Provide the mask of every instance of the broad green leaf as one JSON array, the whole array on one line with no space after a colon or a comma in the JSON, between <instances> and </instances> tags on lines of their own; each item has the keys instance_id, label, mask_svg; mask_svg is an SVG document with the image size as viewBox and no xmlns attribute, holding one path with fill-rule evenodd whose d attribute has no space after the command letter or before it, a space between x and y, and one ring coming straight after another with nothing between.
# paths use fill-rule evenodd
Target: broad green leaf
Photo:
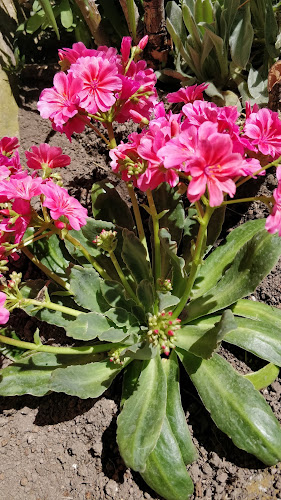
<instances>
[{"instance_id":1,"label":"broad green leaf","mask_svg":"<svg viewBox=\"0 0 281 500\"><path fill-rule=\"evenodd\" d=\"M43 396L51 390L51 377L53 372L60 367L65 367L70 364L82 364L93 360L96 357L92 355L57 355L48 353L38 352L19 360L6 368L0 371L0 396L10 396L28 394L35 396Z\"/></svg>"},{"instance_id":2,"label":"broad green leaf","mask_svg":"<svg viewBox=\"0 0 281 500\"><path fill-rule=\"evenodd\" d=\"M166 15L167 13L166 23L167 29L172 39L177 51L179 51L182 57L184 58L185 62L188 62L189 58L188 54L184 47L184 42L187 36L185 28L183 21L181 8L177 4L175 1L168 1L166 8Z\"/></svg>"},{"instance_id":3,"label":"broad green leaf","mask_svg":"<svg viewBox=\"0 0 281 500\"><path fill-rule=\"evenodd\" d=\"M281 458L281 427L271 409L262 396L254 387L252 383L236 372L227 361L217 354L208 360L201 360L183 350L177 349L184 366L196 388L204 404L218 428L227 434L233 441L236 446L254 455L267 465L275 465Z\"/></svg>"},{"instance_id":4,"label":"broad green leaf","mask_svg":"<svg viewBox=\"0 0 281 500\"><path fill-rule=\"evenodd\" d=\"M232 310L235 315L242 316L248 318L265 322L267 322L270 327L274 327L280 330L281 326L281 310L277 308L263 303L245 299L240 299L232 306Z\"/></svg>"},{"instance_id":5,"label":"broad green leaf","mask_svg":"<svg viewBox=\"0 0 281 500\"><path fill-rule=\"evenodd\" d=\"M251 15L249 2L238 11L235 17L233 29L229 38L230 49L231 53L231 57L234 63L241 68L245 68L249 60L251 52L252 44L254 37L254 32L251 21Z\"/></svg>"},{"instance_id":6,"label":"broad green leaf","mask_svg":"<svg viewBox=\"0 0 281 500\"><path fill-rule=\"evenodd\" d=\"M159 354L155 358L143 362L143 367L136 389L133 393L125 402L117 421L118 426L117 431L117 441L121 455L128 467L141 472L145 470L148 456L155 447L161 431L166 409L166 379Z\"/></svg>"},{"instance_id":7,"label":"broad green leaf","mask_svg":"<svg viewBox=\"0 0 281 500\"><path fill-rule=\"evenodd\" d=\"M274 58L279 56L279 51L275 49L275 44L278 33L278 26L276 18L274 12L273 7L272 0L265 0L265 23L264 27L265 45L267 50L270 57Z\"/></svg>"},{"instance_id":8,"label":"broad green leaf","mask_svg":"<svg viewBox=\"0 0 281 500\"><path fill-rule=\"evenodd\" d=\"M226 238L226 242L214 250L207 258L204 262L197 276L194 287L192 297L195 298L210 290L221 278L231 263L242 246L264 227L264 220L258 219L253 221L249 221L233 230Z\"/></svg>"},{"instance_id":9,"label":"broad green leaf","mask_svg":"<svg viewBox=\"0 0 281 500\"><path fill-rule=\"evenodd\" d=\"M94 339L104 332L108 330L113 325L104 315L94 312L90 312L88 313L82 313L72 322L65 327L67 336L69 336L75 339L78 339L86 341Z\"/></svg>"},{"instance_id":10,"label":"broad green leaf","mask_svg":"<svg viewBox=\"0 0 281 500\"><path fill-rule=\"evenodd\" d=\"M26 32L29 34L33 34L40 28L43 23L45 19L47 19L45 12L42 10L29 17L29 18L26 25Z\"/></svg>"},{"instance_id":11,"label":"broad green leaf","mask_svg":"<svg viewBox=\"0 0 281 500\"><path fill-rule=\"evenodd\" d=\"M111 24L113 28L120 38L121 40L123 36L128 36L129 33L125 17L118 7L114 0L99 0L99 5L102 5L103 14L106 20Z\"/></svg>"},{"instance_id":12,"label":"broad green leaf","mask_svg":"<svg viewBox=\"0 0 281 500\"><path fill-rule=\"evenodd\" d=\"M147 342L140 341L135 343L122 351L122 358L128 356L133 359L138 360L149 360L156 357L158 354L158 346L155 346L147 341Z\"/></svg>"},{"instance_id":13,"label":"broad green leaf","mask_svg":"<svg viewBox=\"0 0 281 500\"><path fill-rule=\"evenodd\" d=\"M142 361L138 360L134 360L125 368L123 377L122 388L122 396L120 405L122 409L124 403L133 393L137 387L139 377L141 373L142 367Z\"/></svg>"},{"instance_id":14,"label":"broad green leaf","mask_svg":"<svg viewBox=\"0 0 281 500\"><path fill-rule=\"evenodd\" d=\"M171 260L174 267L175 266L179 270L183 278L185 276L184 271L185 262L183 258L179 257L177 254L177 245L176 241L172 241L171 236L169 232L166 228L162 228L159 232L159 236L161 244L162 247L167 254Z\"/></svg>"},{"instance_id":15,"label":"broad green leaf","mask_svg":"<svg viewBox=\"0 0 281 500\"><path fill-rule=\"evenodd\" d=\"M191 36L192 42L192 47L199 53L200 53L201 45L201 33L196 23L191 10L186 4L187 3L183 3L182 6L182 14L185 25L188 31Z\"/></svg>"},{"instance_id":16,"label":"broad green leaf","mask_svg":"<svg viewBox=\"0 0 281 500\"><path fill-rule=\"evenodd\" d=\"M104 180L93 184L91 194L93 210L93 214L96 219L110 222L121 227L125 227L132 231L134 228L134 223L131 212L123 199L120 196L115 186L107 180Z\"/></svg>"},{"instance_id":17,"label":"broad green leaf","mask_svg":"<svg viewBox=\"0 0 281 500\"><path fill-rule=\"evenodd\" d=\"M276 263L281 252L281 240L275 235L271 235L264 230L261 230L239 250L231 265L216 286L197 299L191 301L186 310L189 321L196 318L219 310L229 306L239 299L253 292L258 285L262 280L271 270Z\"/></svg>"},{"instance_id":18,"label":"broad green leaf","mask_svg":"<svg viewBox=\"0 0 281 500\"><path fill-rule=\"evenodd\" d=\"M52 6L49 0L39 0L39 2L47 17L51 26L52 26L56 34L58 40L60 40L60 37L59 32L55 18L53 11Z\"/></svg>"},{"instance_id":19,"label":"broad green leaf","mask_svg":"<svg viewBox=\"0 0 281 500\"><path fill-rule=\"evenodd\" d=\"M100 285L102 295L108 305L114 307L120 307L129 311L130 311L135 304L135 302L130 299L128 301L125 297L124 288L119 282L115 281L105 280L101 280Z\"/></svg>"},{"instance_id":20,"label":"broad green leaf","mask_svg":"<svg viewBox=\"0 0 281 500\"><path fill-rule=\"evenodd\" d=\"M122 341L128 337L128 332L124 332L121 328L117 329L117 328L112 327L98 335L99 339L99 340L107 342L118 343Z\"/></svg>"},{"instance_id":21,"label":"broad green leaf","mask_svg":"<svg viewBox=\"0 0 281 500\"><path fill-rule=\"evenodd\" d=\"M158 188L153 191L153 196L156 208L158 214L168 209L168 211L164 216L160 218L159 223L160 228L166 228L168 229L172 239L176 241L178 244L180 243L185 220L185 213L183 205L182 197L175 188L171 188L168 183L162 183Z\"/></svg>"},{"instance_id":22,"label":"broad green leaf","mask_svg":"<svg viewBox=\"0 0 281 500\"><path fill-rule=\"evenodd\" d=\"M126 0L127 7L128 13L129 29L132 34L133 41L134 40L136 40L136 28L137 28L136 24L135 7L136 7L135 4L134 0Z\"/></svg>"},{"instance_id":23,"label":"broad green leaf","mask_svg":"<svg viewBox=\"0 0 281 500\"><path fill-rule=\"evenodd\" d=\"M143 280L138 284L136 292L137 296L146 312L152 312L154 304L155 299L154 295L154 291L151 282L148 280Z\"/></svg>"},{"instance_id":24,"label":"broad green leaf","mask_svg":"<svg viewBox=\"0 0 281 500\"><path fill-rule=\"evenodd\" d=\"M222 206L215 209L210 219L207 230L207 239L206 243L207 247L210 245L214 245L221 232L225 217L225 214L226 206Z\"/></svg>"},{"instance_id":25,"label":"broad green leaf","mask_svg":"<svg viewBox=\"0 0 281 500\"><path fill-rule=\"evenodd\" d=\"M236 19L237 14L237 10L239 9L240 4L240 0L224 0L223 7L223 8L220 21L221 26L220 35L225 39L223 40L227 43L228 42L229 34L230 34L233 23Z\"/></svg>"},{"instance_id":26,"label":"broad green leaf","mask_svg":"<svg viewBox=\"0 0 281 500\"><path fill-rule=\"evenodd\" d=\"M257 69L250 65L248 77L247 81L249 93L259 104L266 103L268 102L267 77L267 68L262 67Z\"/></svg>"},{"instance_id":27,"label":"broad green leaf","mask_svg":"<svg viewBox=\"0 0 281 500\"><path fill-rule=\"evenodd\" d=\"M59 368L53 372L51 379L51 390L55 392L61 392L84 399L91 398L97 398L110 386L113 380L126 364L122 365L117 365L106 360L95 362L82 365L68 366L64 368Z\"/></svg>"},{"instance_id":28,"label":"broad green leaf","mask_svg":"<svg viewBox=\"0 0 281 500\"><path fill-rule=\"evenodd\" d=\"M108 309L107 304L102 296L100 285L101 280L99 274L92 268L86 268L79 266L75 266L71 268L70 283L71 290L74 295L74 299L76 303L85 309L95 312L103 312Z\"/></svg>"},{"instance_id":29,"label":"broad green leaf","mask_svg":"<svg viewBox=\"0 0 281 500\"><path fill-rule=\"evenodd\" d=\"M167 417L165 417L159 438L155 447L147 459L145 471L141 473L142 477L150 487L167 500L188 500L194 489L193 484L184 464L178 444L172 431L169 423Z\"/></svg>"},{"instance_id":30,"label":"broad green leaf","mask_svg":"<svg viewBox=\"0 0 281 500\"><path fill-rule=\"evenodd\" d=\"M177 331L175 343L179 347L190 352L195 355L204 359L209 359L212 355L228 332L235 330L237 327L236 322L232 313L230 310L224 310L221 318L217 317L210 317L209 324L204 321L199 321L192 325L188 324Z\"/></svg>"},{"instance_id":31,"label":"broad green leaf","mask_svg":"<svg viewBox=\"0 0 281 500\"><path fill-rule=\"evenodd\" d=\"M271 363L270 363L265 366L256 372L245 375L244 377L251 381L251 382L257 390L261 390L261 389L265 388L274 382L274 380L278 377L279 371L279 367Z\"/></svg>"},{"instance_id":32,"label":"broad green leaf","mask_svg":"<svg viewBox=\"0 0 281 500\"><path fill-rule=\"evenodd\" d=\"M32 244L30 246L32 253L40 260L42 264L62 278L67 280L67 276L66 272L69 267L70 261L71 263L71 258L65 247L65 245L63 241L59 239L57 235L53 234L50 238L46 238L39 240ZM28 231L29 234L32 234L31 231Z\"/></svg>"},{"instance_id":33,"label":"broad green leaf","mask_svg":"<svg viewBox=\"0 0 281 500\"><path fill-rule=\"evenodd\" d=\"M180 299L169 292L165 293L157 292L158 297L159 301L159 310L161 311L165 309L170 308L175 305L177 305Z\"/></svg>"},{"instance_id":34,"label":"broad green leaf","mask_svg":"<svg viewBox=\"0 0 281 500\"><path fill-rule=\"evenodd\" d=\"M195 3L195 20L197 24L201 22L212 23L213 21L213 9L211 0L196 0Z\"/></svg>"},{"instance_id":35,"label":"broad green leaf","mask_svg":"<svg viewBox=\"0 0 281 500\"><path fill-rule=\"evenodd\" d=\"M120 307L115 307L117 308L111 308L104 313L107 318L112 321L113 321L116 326L123 326L128 328L128 329L134 326L138 325L138 321L136 317L131 313L127 311L127 310Z\"/></svg>"},{"instance_id":36,"label":"broad green leaf","mask_svg":"<svg viewBox=\"0 0 281 500\"><path fill-rule=\"evenodd\" d=\"M227 342L238 346L254 354L259 357L277 365L281 367L281 322L278 327L277 327L269 322L258 321L246 318L239 317L235 316L235 321L237 325L237 329L227 333L224 339Z\"/></svg>"},{"instance_id":37,"label":"broad green leaf","mask_svg":"<svg viewBox=\"0 0 281 500\"><path fill-rule=\"evenodd\" d=\"M166 415L172 431L179 447L183 460L186 465L191 463L198 458L197 452L192 442L192 440L186 421L185 415L182 406L179 382L179 368L176 354L173 351L169 359L162 359L162 363L167 380L167 398Z\"/></svg>"},{"instance_id":38,"label":"broad green leaf","mask_svg":"<svg viewBox=\"0 0 281 500\"><path fill-rule=\"evenodd\" d=\"M0 343L0 353L12 361L16 362L22 359L23 355L27 354L26 353L26 350L10 345L2 343ZM0 333L1 335L18 340L20 340L16 333L8 327L6 328L1 328Z\"/></svg>"},{"instance_id":39,"label":"broad green leaf","mask_svg":"<svg viewBox=\"0 0 281 500\"><path fill-rule=\"evenodd\" d=\"M129 270L135 279L138 284L143 280L152 280L152 274L150 265L146 259L147 253L144 247L140 241L135 235L134 233L126 229L123 229L123 239L122 258L126 265Z\"/></svg>"},{"instance_id":40,"label":"broad green leaf","mask_svg":"<svg viewBox=\"0 0 281 500\"><path fill-rule=\"evenodd\" d=\"M73 23L73 16L71 8L68 0L62 0L60 4L60 17L63 27L67 29L71 27Z\"/></svg>"}]
</instances>

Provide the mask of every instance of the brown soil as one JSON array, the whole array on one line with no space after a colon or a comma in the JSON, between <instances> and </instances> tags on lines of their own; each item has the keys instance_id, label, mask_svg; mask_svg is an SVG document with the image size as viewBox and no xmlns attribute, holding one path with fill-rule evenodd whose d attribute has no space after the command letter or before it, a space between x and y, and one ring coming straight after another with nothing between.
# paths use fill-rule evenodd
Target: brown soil
<instances>
[{"instance_id":1,"label":"brown soil","mask_svg":"<svg viewBox=\"0 0 281 500\"><path fill-rule=\"evenodd\" d=\"M12 500L19 498L26 500L109 500L160 499L145 483L139 475L127 469L119 454L115 436L122 380L117 378L107 392L101 398L85 400L60 394L50 394L42 398L27 396L11 398L0 398L0 445L1 461L0 484L0 500ZM182 399L188 422L199 453L199 460L188 468L195 484L195 492L192 499L226 499L245 500L281 498L281 464L266 469L257 459L234 447L231 441L215 427L202 405L187 376L182 372ZM100 140L90 132L74 137L71 144L65 137L53 132L48 121L42 120L36 110L36 104L39 94L38 88L30 85L21 89L22 106L20 110L21 154L33 144L44 142L60 147L73 158L71 165L60 172L70 191L86 206L90 206L90 189L93 182L108 175L109 169L106 151ZM251 298L255 300L263 300L280 308L281 303L280 286L280 266L279 264L258 288ZM237 206L227 212L227 225L231 228L246 218L263 217L265 213L254 205L249 208L245 216L244 207ZM262 392L281 422L281 378ZM22 311L13 320L23 339L30 340L37 323L36 319L27 317ZM250 370L245 363L245 352L235 348L230 351L222 349L222 353L236 369L244 373ZM25 277L37 276L31 264L22 256L19 265ZM52 330L45 324L41 333L47 339L53 338L56 332L63 338L63 329ZM260 187L262 192L274 190L274 178L270 173ZM247 363L253 369L262 366L254 356L248 356ZM118 132L121 136L126 130L125 126L120 126Z\"/></svg>"}]
</instances>

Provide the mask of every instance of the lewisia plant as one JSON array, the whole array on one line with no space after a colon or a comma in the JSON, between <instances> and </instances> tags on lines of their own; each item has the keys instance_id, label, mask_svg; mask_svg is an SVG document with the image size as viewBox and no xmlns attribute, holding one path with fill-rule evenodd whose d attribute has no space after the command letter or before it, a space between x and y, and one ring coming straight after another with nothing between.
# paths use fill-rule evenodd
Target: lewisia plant
<instances>
[{"instance_id":1,"label":"lewisia plant","mask_svg":"<svg viewBox=\"0 0 281 500\"><path fill-rule=\"evenodd\" d=\"M4 396L28 394L41 396L51 391L87 398L98 398L122 372L123 388L117 432L118 446L126 465L139 472L150 486L167 500L185 500L192 494L193 486L187 467L197 456L182 408L179 385L179 364L183 366L216 425L231 438L236 446L254 455L268 466L281 460L281 431L279 423L259 391L277 377L281 359L281 313L279 309L246 299L277 262L281 251L281 123L276 113L247 104L245 114L240 117L236 107L219 107L202 99L207 84L182 89L167 96L168 102L182 109L176 113L166 112L155 91L156 75L139 56L148 38L131 48L131 38L123 38L120 56L114 48L102 47L90 51L81 42L59 52L62 71L54 77L54 86L42 92L38 105L42 117L50 119L53 128L69 137L90 126L108 145L112 171L125 183L131 199L130 208L120 197L113 184L106 180L94 184L92 190L92 217L64 188L56 168L66 168L71 160L60 148L42 144L26 152L28 171L19 161L17 139L4 137L0 142L1 262L0 321L3 326L8 322L10 312L17 308L50 323L64 328L70 345L60 347L43 343L37 330L33 342L22 341L7 325L1 332L2 351L13 361L1 371L0 394ZM270 214L266 220L251 220L233 230L223 243L217 244L227 205L255 200L265 204ZM220 354L221 342L238 346L267 362L261 370L242 376ZM276 170L278 185L271 196L238 197L240 186L264 173L270 167ZM7 276L9 260L18 258L21 251L46 274L46 280L22 282L21 274L14 272ZM116 144L113 123L132 120L140 125L139 132L130 133L127 142ZM42 204L39 212L34 210L34 200ZM137 203L139 191L144 204Z\"/></svg>"}]
</instances>

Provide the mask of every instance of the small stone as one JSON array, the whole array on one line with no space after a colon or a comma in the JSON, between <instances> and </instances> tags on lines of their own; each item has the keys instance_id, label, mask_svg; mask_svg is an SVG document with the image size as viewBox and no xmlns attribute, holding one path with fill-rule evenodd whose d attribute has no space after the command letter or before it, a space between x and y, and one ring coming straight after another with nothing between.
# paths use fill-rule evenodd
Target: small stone
<instances>
[{"instance_id":1,"label":"small stone","mask_svg":"<svg viewBox=\"0 0 281 500\"><path fill-rule=\"evenodd\" d=\"M110 496L114 496L118 490L118 487L116 482L112 480L108 480L110 481L106 484L105 489L106 494Z\"/></svg>"},{"instance_id":2,"label":"small stone","mask_svg":"<svg viewBox=\"0 0 281 500\"><path fill-rule=\"evenodd\" d=\"M5 439L6 440L2 440L1 445L3 447L5 447L8 443L9 441Z\"/></svg>"},{"instance_id":3,"label":"small stone","mask_svg":"<svg viewBox=\"0 0 281 500\"><path fill-rule=\"evenodd\" d=\"M0 475L0 479L1 481L5 479L5 476L2 472Z\"/></svg>"},{"instance_id":4,"label":"small stone","mask_svg":"<svg viewBox=\"0 0 281 500\"><path fill-rule=\"evenodd\" d=\"M28 483L28 479L25 477L21 479L20 482L21 486L26 486Z\"/></svg>"},{"instance_id":5,"label":"small stone","mask_svg":"<svg viewBox=\"0 0 281 500\"><path fill-rule=\"evenodd\" d=\"M33 439L33 438L30 434L27 438L27 443L30 444L32 443Z\"/></svg>"},{"instance_id":6,"label":"small stone","mask_svg":"<svg viewBox=\"0 0 281 500\"><path fill-rule=\"evenodd\" d=\"M227 473L223 472L221 472L217 474L217 481L221 483L225 483L227 481L228 477Z\"/></svg>"}]
</instances>

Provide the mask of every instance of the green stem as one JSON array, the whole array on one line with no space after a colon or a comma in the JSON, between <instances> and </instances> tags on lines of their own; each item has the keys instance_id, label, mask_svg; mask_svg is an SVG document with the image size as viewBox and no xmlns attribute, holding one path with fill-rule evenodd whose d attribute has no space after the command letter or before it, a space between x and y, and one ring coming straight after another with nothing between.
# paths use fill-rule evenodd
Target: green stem
<instances>
[{"instance_id":1,"label":"green stem","mask_svg":"<svg viewBox=\"0 0 281 500\"><path fill-rule=\"evenodd\" d=\"M113 346L113 343L109 343L92 346L65 347L60 347L45 345L38 345L34 343L22 341L14 339L0 335L0 342L6 344L14 346L22 349L31 350L39 352L44 352L56 354L72 355L85 354L95 354L105 352L111 350ZM115 344L114 343L114 347L119 348L124 346L121 344Z\"/></svg>"},{"instance_id":2,"label":"green stem","mask_svg":"<svg viewBox=\"0 0 281 500\"><path fill-rule=\"evenodd\" d=\"M140 305L141 305L137 297L130 286L118 262L114 253L114 251L108 251L109 255L115 268L122 283L129 296Z\"/></svg>"},{"instance_id":3,"label":"green stem","mask_svg":"<svg viewBox=\"0 0 281 500\"><path fill-rule=\"evenodd\" d=\"M242 179L236 184L236 188L240 187L243 184L257 175L264 171L273 166L279 166L279 165L281 161L281 156L278 157L280 158L278 158L264 167L261 168L252 174Z\"/></svg>"},{"instance_id":4,"label":"green stem","mask_svg":"<svg viewBox=\"0 0 281 500\"><path fill-rule=\"evenodd\" d=\"M255 201L259 201L264 203L267 205L271 202L272 198L272 197L261 196L259 197L254 197L244 198L232 200L227 200L223 202L222 202L221 206L238 203L250 202Z\"/></svg>"},{"instance_id":5,"label":"green stem","mask_svg":"<svg viewBox=\"0 0 281 500\"><path fill-rule=\"evenodd\" d=\"M61 278L59 276L49 269L43 264L41 262L37 257L32 254L28 248L24 247L20 250L39 268L49 277L54 281L67 290L70 290L70 285L67 283Z\"/></svg>"},{"instance_id":6,"label":"green stem","mask_svg":"<svg viewBox=\"0 0 281 500\"><path fill-rule=\"evenodd\" d=\"M105 279L111 279L109 275L107 273L99 264L96 260L87 250L78 240L68 233L65 235L65 239L72 243L74 247L78 248L83 254L85 257L92 265L101 276Z\"/></svg>"},{"instance_id":7,"label":"green stem","mask_svg":"<svg viewBox=\"0 0 281 500\"><path fill-rule=\"evenodd\" d=\"M131 183L126 183L129 195L130 195L137 227L138 231L139 238L141 242L145 248L147 253L147 259L149 262L149 255L147 243L144 230L141 216L138 203L136 197L134 189Z\"/></svg>"},{"instance_id":8,"label":"green stem","mask_svg":"<svg viewBox=\"0 0 281 500\"><path fill-rule=\"evenodd\" d=\"M189 276L187 281L186 288L182 297L179 303L173 313L172 318L173 319L177 318L180 314L185 306L190 296L191 291L199 268L202 262L203 246L204 241L208 224L212 214L215 209L211 207L207 207L205 214L203 218L200 223L200 226L196 242L196 246Z\"/></svg>"},{"instance_id":9,"label":"green stem","mask_svg":"<svg viewBox=\"0 0 281 500\"><path fill-rule=\"evenodd\" d=\"M78 311L72 308L67 307L59 304L54 303L50 301L44 301L42 302L35 299L31 299L27 298L29 299L21 299L19 305L19 307L24 304L31 305L39 306L41 308L46 308L52 310L59 311L65 314L72 316L77 317L81 314L82 314L82 311Z\"/></svg>"},{"instance_id":10,"label":"green stem","mask_svg":"<svg viewBox=\"0 0 281 500\"><path fill-rule=\"evenodd\" d=\"M113 129L112 123L107 121L106 123L105 121L105 125L107 129L110 142L109 142L108 146L111 150L112 149L117 147L117 145Z\"/></svg>"},{"instance_id":11,"label":"green stem","mask_svg":"<svg viewBox=\"0 0 281 500\"><path fill-rule=\"evenodd\" d=\"M154 244L154 265L155 283L157 283L158 278L161 278L161 253L159 233L159 220L156 208L154 202L152 194L149 188L146 192L153 224Z\"/></svg>"}]
</instances>

